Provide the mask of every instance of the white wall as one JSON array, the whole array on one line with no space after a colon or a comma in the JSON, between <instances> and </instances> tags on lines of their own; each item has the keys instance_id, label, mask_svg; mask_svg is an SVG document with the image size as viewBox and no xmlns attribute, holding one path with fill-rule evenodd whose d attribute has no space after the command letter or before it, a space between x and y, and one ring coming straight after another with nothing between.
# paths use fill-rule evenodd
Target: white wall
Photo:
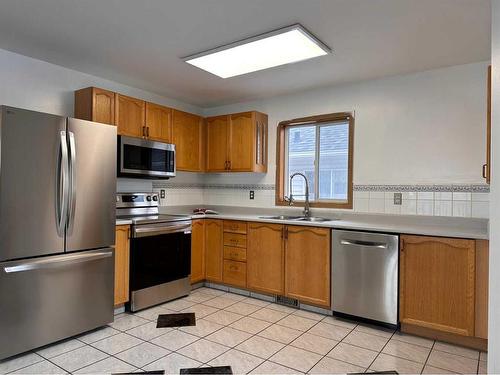
<instances>
[{"instance_id":1,"label":"white wall","mask_svg":"<svg viewBox=\"0 0 500 375\"><path fill-rule=\"evenodd\" d=\"M74 100L74 90L90 86L96 86L157 103L196 113L201 113L201 108L128 86L49 63L0 49L0 104L14 106L66 116L73 116Z\"/></svg>"},{"instance_id":2,"label":"white wall","mask_svg":"<svg viewBox=\"0 0 500 375\"><path fill-rule=\"evenodd\" d=\"M490 197L490 231L489 284L489 325L488 334L489 338L488 363L488 373L494 374L500 372L500 272L500 222L500 109L500 0L494 0L492 3L492 137L491 141L492 151L492 175Z\"/></svg>"},{"instance_id":3,"label":"white wall","mask_svg":"<svg viewBox=\"0 0 500 375\"><path fill-rule=\"evenodd\" d=\"M232 181L274 183L276 127L279 121L311 115L345 111L355 111L354 184L403 184L482 183L481 170L485 155L486 86L487 62L439 69L410 75L385 78L348 85L315 90L258 101L207 109L204 115L213 115L254 109L267 113L269 117L269 171L267 175L213 175L207 178L212 182Z\"/></svg>"}]
</instances>

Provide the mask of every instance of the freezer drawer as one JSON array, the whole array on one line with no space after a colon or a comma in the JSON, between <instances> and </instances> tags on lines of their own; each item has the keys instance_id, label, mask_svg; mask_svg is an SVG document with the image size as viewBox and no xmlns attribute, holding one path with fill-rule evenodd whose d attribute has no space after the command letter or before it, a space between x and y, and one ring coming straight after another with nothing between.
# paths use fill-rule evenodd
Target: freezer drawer
<instances>
[{"instance_id":1,"label":"freezer drawer","mask_svg":"<svg viewBox=\"0 0 500 375\"><path fill-rule=\"evenodd\" d=\"M112 322L114 311L113 303L114 287L114 249L106 248L97 250L0 263L0 360L7 357L29 350L87 331Z\"/></svg>"},{"instance_id":2,"label":"freezer drawer","mask_svg":"<svg viewBox=\"0 0 500 375\"><path fill-rule=\"evenodd\" d=\"M332 311L394 325L398 324L398 236L375 233L351 231L332 230Z\"/></svg>"}]
</instances>

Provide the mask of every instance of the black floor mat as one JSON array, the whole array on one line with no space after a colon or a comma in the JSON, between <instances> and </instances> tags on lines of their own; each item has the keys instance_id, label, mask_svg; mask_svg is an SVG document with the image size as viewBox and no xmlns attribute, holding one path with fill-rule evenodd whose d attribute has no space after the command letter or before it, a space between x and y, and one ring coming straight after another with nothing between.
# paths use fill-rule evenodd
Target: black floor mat
<instances>
[{"instance_id":1,"label":"black floor mat","mask_svg":"<svg viewBox=\"0 0 500 375\"><path fill-rule=\"evenodd\" d=\"M177 313L175 314L159 314L157 321L157 328L177 327L188 326L195 326L196 324L195 313Z\"/></svg>"},{"instance_id":2,"label":"black floor mat","mask_svg":"<svg viewBox=\"0 0 500 375\"><path fill-rule=\"evenodd\" d=\"M140 374L145 375L163 375L165 374L165 370L157 370L153 371L150 371L140 372ZM139 374L137 372L133 373L129 373L114 373L111 375L135 375Z\"/></svg>"},{"instance_id":3,"label":"black floor mat","mask_svg":"<svg viewBox=\"0 0 500 375\"><path fill-rule=\"evenodd\" d=\"M182 375L197 374L233 374L231 366L220 366L216 367L206 367L192 368L188 368L180 369L180 374Z\"/></svg>"}]
</instances>

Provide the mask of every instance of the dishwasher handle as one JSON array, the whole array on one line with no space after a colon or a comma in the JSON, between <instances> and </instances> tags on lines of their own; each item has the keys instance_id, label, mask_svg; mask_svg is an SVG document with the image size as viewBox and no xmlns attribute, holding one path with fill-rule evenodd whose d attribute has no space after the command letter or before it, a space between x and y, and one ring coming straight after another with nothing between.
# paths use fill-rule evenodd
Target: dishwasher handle
<instances>
[{"instance_id":1,"label":"dishwasher handle","mask_svg":"<svg viewBox=\"0 0 500 375\"><path fill-rule=\"evenodd\" d=\"M387 249L388 245L385 243L368 241L356 240L342 240L340 241L341 245L359 246L366 247L370 247L382 249Z\"/></svg>"}]
</instances>

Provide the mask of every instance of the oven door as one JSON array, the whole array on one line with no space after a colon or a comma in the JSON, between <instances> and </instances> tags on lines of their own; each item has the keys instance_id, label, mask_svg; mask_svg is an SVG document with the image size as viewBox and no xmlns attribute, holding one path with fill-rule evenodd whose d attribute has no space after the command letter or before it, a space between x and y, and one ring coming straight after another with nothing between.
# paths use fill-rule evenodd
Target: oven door
<instances>
[{"instance_id":1,"label":"oven door","mask_svg":"<svg viewBox=\"0 0 500 375\"><path fill-rule=\"evenodd\" d=\"M131 292L140 290L167 283L189 277L190 273L191 253L191 221L180 221L178 222L154 224L140 225L135 226L132 231L131 246L130 273L130 288Z\"/></svg>"},{"instance_id":2,"label":"oven door","mask_svg":"<svg viewBox=\"0 0 500 375\"><path fill-rule=\"evenodd\" d=\"M118 144L118 176L164 178L174 177L176 174L175 149L175 145L165 143L150 141L142 139L120 136Z\"/></svg>"}]
</instances>

